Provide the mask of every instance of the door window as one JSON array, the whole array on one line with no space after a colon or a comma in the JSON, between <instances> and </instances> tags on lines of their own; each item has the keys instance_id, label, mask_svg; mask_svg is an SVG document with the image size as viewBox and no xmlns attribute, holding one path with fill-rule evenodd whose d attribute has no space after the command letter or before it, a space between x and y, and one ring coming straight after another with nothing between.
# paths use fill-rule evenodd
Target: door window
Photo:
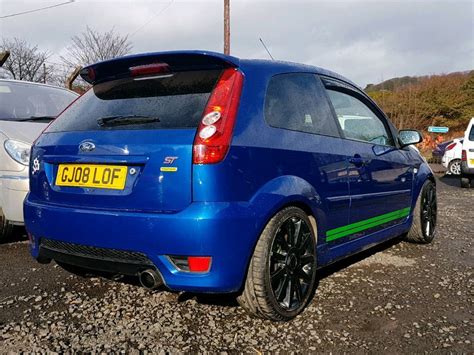
<instances>
[{"instance_id":1,"label":"door window","mask_svg":"<svg viewBox=\"0 0 474 355\"><path fill-rule=\"evenodd\" d=\"M471 127L471 128L468 139L470 140L468 141L474 141L474 125L472 126Z\"/></svg>"},{"instance_id":2,"label":"door window","mask_svg":"<svg viewBox=\"0 0 474 355\"><path fill-rule=\"evenodd\" d=\"M336 113L339 122L345 137L346 138L382 145L394 145L393 140L387 128L383 122L367 105L357 98L343 92L330 89L327 89L328 95Z\"/></svg>"},{"instance_id":3,"label":"door window","mask_svg":"<svg viewBox=\"0 0 474 355\"><path fill-rule=\"evenodd\" d=\"M330 106L326 99L323 86L319 79L314 74L308 73L292 73L277 75L270 79L265 100L265 119L270 126L285 129L329 136L339 137L337 125L333 117Z\"/></svg>"}]
</instances>

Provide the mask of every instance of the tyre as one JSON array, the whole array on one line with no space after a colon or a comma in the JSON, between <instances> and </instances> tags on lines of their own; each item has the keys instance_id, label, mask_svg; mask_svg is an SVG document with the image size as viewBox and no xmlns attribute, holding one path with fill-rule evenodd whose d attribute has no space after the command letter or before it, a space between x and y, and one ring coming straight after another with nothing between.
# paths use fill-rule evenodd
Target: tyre
<instances>
[{"instance_id":1,"label":"tyre","mask_svg":"<svg viewBox=\"0 0 474 355\"><path fill-rule=\"evenodd\" d=\"M461 176L460 182L461 188L469 188L471 184L471 183L470 179L465 177Z\"/></svg>"},{"instance_id":2,"label":"tyre","mask_svg":"<svg viewBox=\"0 0 474 355\"><path fill-rule=\"evenodd\" d=\"M303 311L306 306L312 298L316 279L316 236L309 219L304 211L296 207L288 207L279 212L268 222L257 243L249 266L243 292L238 298L238 303L251 314L257 317L280 321L290 320Z\"/></svg>"},{"instance_id":3,"label":"tyre","mask_svg":"<svg viewBox=\"0 0 474 355\"><path fill-rule=\"evenodd\" d=\"M7 220L3 214L3 213L0 209L0 242L6 240L11 237L13 230L13 224L12 224Z\"/></svg>"},{"instance_id":4,"label":"tyre","mask_svg":"<svg viewBox=\"0 0 474 355\"><path fill-rule=\"evenodd\" d=\"M406 235L405 239L410 242L426 244L431 242L435 236L437 217L437 206L436 185L428 179L424 184L419 194L413 214L413 222L410 230Z\"/></svg>"},{"instance_id":5,"label":"tyre","mask_svg":"<svg viewBox=\"0 0 474 355\"><path fill-rule=\"evenodd\" d=\"M460 175L461 173L461 160L459 159L455 159L451 161L448 166L448 173L452 175Z\"/></svg>"}]
</instances>

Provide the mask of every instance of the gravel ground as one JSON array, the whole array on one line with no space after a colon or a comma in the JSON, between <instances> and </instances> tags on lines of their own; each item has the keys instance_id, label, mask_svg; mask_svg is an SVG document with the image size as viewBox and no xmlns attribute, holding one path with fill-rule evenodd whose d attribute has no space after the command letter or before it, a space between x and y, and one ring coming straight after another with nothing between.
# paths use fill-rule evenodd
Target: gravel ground
<instances>
[{"instance_id":1,"label":"gravel ground","mask_svg":"<svg viewBox=\"0 0 474 355\"><path fill-rule=\"evenodd\" d=\"M245 352L292 351L396 353L473 353L473 267L474 261L472 245L474 212L473 208L474 190L459 189L457 179L438 178L439 210L438 234L432 245L417 245L394 241L321 271L316 296L306 311L292 322L276 323L251 318L228 296L200 296L159 291L151 292L136 285L133 280L114 281L102 278L81 278L70 275L54 264L40 266L29 257L26 242L18 241L0 245L0 352L41 351L124 351L128 352L151 351L238 351Z\"/></svg>"}]
</instances>

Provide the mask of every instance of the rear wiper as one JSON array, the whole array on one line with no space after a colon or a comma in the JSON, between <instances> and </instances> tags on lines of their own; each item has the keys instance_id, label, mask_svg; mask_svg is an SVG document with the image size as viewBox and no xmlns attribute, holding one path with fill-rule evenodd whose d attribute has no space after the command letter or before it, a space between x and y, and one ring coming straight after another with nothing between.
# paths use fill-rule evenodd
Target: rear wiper
<instances>
[{"instance_id":1,"label":"rear wiper","mask_svg":"<svg viewBox=\"0 0 474 355\"><path fill-rule=\"evenodd\" d=\"M57 117L55 116L32 116L28 118L15 119L15 121L25 122L28 121L32 121L49 120L53 120Z\"/></svg>"},{"instance_id":2,"label":"rear wiper","mask_svg":"<svg viewBox=\"0 0 474 355\"><path fill-rule=\"evenodd\" d=\"M160 122L160 119L158 117L154 117L139 115L118 115L116 116L110 116L99 118L97 122L99 126L118 125L143 124L156 122Z\"/></svg>"}]
</instances>

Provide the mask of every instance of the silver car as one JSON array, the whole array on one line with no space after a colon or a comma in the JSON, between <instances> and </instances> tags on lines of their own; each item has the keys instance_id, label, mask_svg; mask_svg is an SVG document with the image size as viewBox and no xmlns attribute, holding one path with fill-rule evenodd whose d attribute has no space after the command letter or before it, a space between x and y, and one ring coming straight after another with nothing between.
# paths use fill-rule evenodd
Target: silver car
<instances>
[{"instance_id":1,"label":"silver car","mask_svg":"<svg viewBox=\"0 0 474 355\"><path fill-rule=\"evenodd\" d=\"M53 119L69 105L78 95L71 91L62 88L41 84L22 81L8 80L0 80L0 240L7 238L10 234L14 225L23 225L23 201L28 191L28 171L30 148L33 142Z\"/></svg>"}]
</instances>

